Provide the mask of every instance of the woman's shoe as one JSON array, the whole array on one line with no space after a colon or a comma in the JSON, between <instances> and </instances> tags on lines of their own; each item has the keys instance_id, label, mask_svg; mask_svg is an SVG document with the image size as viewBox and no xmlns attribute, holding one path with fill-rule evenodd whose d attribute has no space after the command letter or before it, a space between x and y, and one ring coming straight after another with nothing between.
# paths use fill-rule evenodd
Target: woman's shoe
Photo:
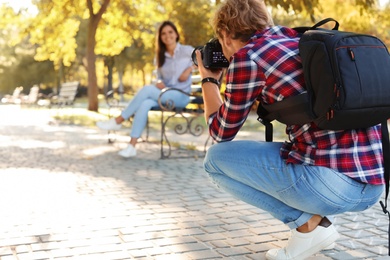
<instances>
[{"instance_id":1,"label":"woman's shoe","mask_svg":"<svg viewBox=\"0 0 390 260\"><path fill-rule=\"evenodd\" d=\"M125 158L128 158L136 156L136 149L133 145L129 144L127 148L124 149L119 152L118 151L118 155L119 155Z\"/></svg>"},{"instance_id":2,"label":"woman's shoe","mask_svg":"<svg viewBox=\"0 0 390 260\"><path fill-rule=\"evenodd\" d=\"M291 236L286 247L279 249L273 249L269 250L266 254L266 258L270 260L302 260L313 255L322 250L331 247L334 242L339 238L339 234L331 223L325 218L323 218L331 224L324 226L319 225L312 231L308 233L302 233L295 230L295 229L291 231Z\"/></svg>"},{"instance_id":3,"label":"woman's shoe","mask_svg":"<svg viewBox=\"0 0 390 260\"><path fill-rule=\"evenodd\" d=\"M121 124L117 124L114 117L109 120L105 121L100 121L96 123L97 127L98 127L103 130L120 130L122 126Z\"/></svg>"}]
</instances>

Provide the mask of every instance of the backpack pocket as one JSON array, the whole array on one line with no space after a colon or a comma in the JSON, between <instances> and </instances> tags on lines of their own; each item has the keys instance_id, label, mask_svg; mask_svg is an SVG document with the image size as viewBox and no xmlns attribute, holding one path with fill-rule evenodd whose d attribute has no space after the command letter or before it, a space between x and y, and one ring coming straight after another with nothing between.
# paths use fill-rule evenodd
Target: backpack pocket
<instances>
[{"instance_id":1,"label":"backpack pocket","mask_svg":"<svg viewBox=\"0 0 390 260\"><path fill-rule=\"evenodd\" d=\"M338 72L339 90L336 107L339 109L349 109L370 108L386 106L390 107L390 73L390 60L388 51L382 43L377 38L359 36L346 38L339 42L343 45L336 48L336 56L338 67Z\"/></svg>"},{"instance_id":2,"label":"backpack pocket","mask_svg":"<svg viewBox=\"0 0 390 260\"><path fill-rule=\"evenodd\" d=\"M381 123L385 117L390 117L390 58L387 49L379 39L369 36L355 35L357 36L342 38L335 50L335 59L337 66L336 75L335 102L331 107L333 117L338 119L334 123L342 127L355 128L366 127Z\"/></svg>"}]
</instances>

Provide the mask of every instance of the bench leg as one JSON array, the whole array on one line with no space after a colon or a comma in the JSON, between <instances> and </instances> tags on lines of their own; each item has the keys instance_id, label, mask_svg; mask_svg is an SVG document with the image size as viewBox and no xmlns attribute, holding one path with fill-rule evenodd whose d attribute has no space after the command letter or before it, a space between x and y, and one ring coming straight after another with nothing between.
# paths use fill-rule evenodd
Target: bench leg
<instances>
[{"instance_id":1,"label":"bench leg","mask_svg":"<svg viewBox=\"0 0 390 260\"><path fill-rule=\"evenodd\" d=\"M175 124L174 131L176 134L181 135L188 133L196 137L202 135L204 131L204 127L200 124L194 121L203 115L190 116L190 117L186 116L181 112L168 112L173 114L164 119L164 113L162 110L161 115L161 138L160 142L161 148L161 159L169 158L172 152L172 148L170 143L166 134L166 127L170 119L178 116L186 122L182 123ZM208 137L204 146L204 151L205 153L210 137Z\"/></svg>"},{"instance_id":2,"label":"bench leg","mask_svg":"<svg viewBox=\"0 0 390 260\"><path fill-rule=\"evenodd\" d=\"M161 129L160 148L160 159L165 159L170 157L171 153L171 145L166 134L165 129L166 125L170 118L174 117L175 115L174 113L173 116L168 116L168 117L165 121L164 118L164 111L161 111ZM167 152L164 152L164 141L165 141L168 148Z\"/></svg>"},{"instance_id":3,"label":"bench leg","mask_svg":"<svg viewBox=\"0 0 390 260\"><path fill-rule=\"evenodd\" d=\"M149 119L148 117L146 124L146 137L145 141L148 142L149 140L149 132L150 130Z\"/></svg>"}]
</instances>

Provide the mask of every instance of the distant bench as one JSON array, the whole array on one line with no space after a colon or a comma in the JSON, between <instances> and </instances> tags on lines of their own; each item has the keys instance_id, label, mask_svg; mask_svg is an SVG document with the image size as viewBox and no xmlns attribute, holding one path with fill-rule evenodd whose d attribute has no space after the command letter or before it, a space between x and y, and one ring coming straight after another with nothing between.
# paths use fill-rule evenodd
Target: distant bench
<instances>
[{"instance_id":1,"label":"distant bench","mask_svg":"<svg viewBox=\"0 0 390 260\"><path fill-rule=\"evenodd\" d=\"M1 100L2 103L7 103L18 104L22 103L21 102L23 87L21 86L15 88L12 95L5 95Z\"/></svg>"},{"instance_id":2,"label":"distant bench","mask_svg":"<svg viewBox=\"0 0 390 260\"><path fill-rule=\"evenodd\" d=\"M60 89L58 94L50 97L50 107L55 106L58 108L73 106L74 104L80 83L77 81L73 81L75 82L66 82L61 84Z\"/></svg>"},{"instance_id":3,"label":"distant bench","mask_svg":"<svg viewBox=\"0 0 390 260\"><path fill-rule=\"evenodd\" d=\"M179 135L182 135L188 133L196 137L200 137L204 131L204 126L198 122L196 122L199 117L203 118L204 114L202 91L200 84L201 78L197 75L193 75L192 80L191 93L186 93L179 89L171 88L166 88L161 91L158 101L159 106L154 107L150 110L161 112L160 123L161 128L160 145L160 158L165 159L170 157L172 152L172 146L167 135L167 125L172 118L179 117L184 119L186 123L177 123L174 127L174 132ZM164 93L174 90L179 91L189 96L190 100L188 105L185 107L175 107L174 103L171 99L162 104L161 99ZM111 109L116 108L122 109L126 107L128 103L119 102L119 99L113 97L112 92L106 94L106 101L109 108L109 117L112 117ZM112 143L116 140L110 137L110 133L115 133L115 131L109 131L108 143ZM146 128L146 141L148 141L149 133L149 121ZM204 144L204 152L205 152L210 138L207 138Z\"/></svg>"}]
</instances>

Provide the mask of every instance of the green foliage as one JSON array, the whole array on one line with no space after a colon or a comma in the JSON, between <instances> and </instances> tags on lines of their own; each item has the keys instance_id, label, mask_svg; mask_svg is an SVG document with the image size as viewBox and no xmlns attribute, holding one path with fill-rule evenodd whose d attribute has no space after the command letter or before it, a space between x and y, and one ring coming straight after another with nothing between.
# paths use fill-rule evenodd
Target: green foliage
<instances>
[{"instance_id":1,"label":"green foliage","mask_svg":"<svg viewBox=\"0 0 390 260\"><path fill-rule=\"evenodd\" d=\"M376 2L372 0L365 1L361 0L332 0L330 1L322 2L314 8L314 11L310 16L307 12L307 10L303 10L299 13L293 12L291 10L288 12L280 6L272 9L271 10L275 23L292 27L300 26L304 25L309 26L316 22L328 17L335 18L340 24L340 30L357 32L374 35L383 40L387 46L390 46L390 6L388 5L384 8L380 8ZM364 2L368 5L363 5Z\"/></svg>"},{"instance_id":2,"label":"green foliage","mask_svg":"<svg viewBox=\"0 0 390 260\"><path fill-rule=\"evenodd\" d=\"M35 50L33 45L29 43L27 38L23 38L21 33L24 28L24 25L28 22L30 18L22 15L22 13L17 13L11 8L3 5L0 9L0 15L2 18L0 22L0 47L2 51L0 55L0 82L2 82L0 89L1 94L12 93L15 87L22 86L24 87L24 92L26 95L34 84L46 84L50 85L54 80L55 76L52 62L48 61L38 62L34 59Z\"/></svg>"},{"instance_id":3,"label":"green foliage","mask_svg":"<svg viewBox=\"0 0 390 260\"><path fill-rule=\"evenodd\" d=\"M361 6L364 1L346 0L334 0L323 6L323 13L316 16L320 19L325 18L323 14L329 14L325 17L331 16L340 22L340 30L357 32L374 35L380 38L389 46L390 42L389 40L390 32L390 23L389 6L385 9L381 9L377 6L373 6L372 8L363 11ZM374 1L368 0L368 4L374 4ZM355 5L355 3L359 4L361 5Z\"/></svg>"},{"instance_id":4,"label":"green foliage","mask_svg":"<svg viewBox=\"0 0 390 260\"><path fill-rule=\"evenodd\" d=\"M80 19L75 14L77 10L74 5L73 1L54 1L42 0L36 3L39 10L38 15L32 20L30 25L26 30L29 32L30 42L37 45L35 60L40 61L49 60L53 62L57 70L58 70L61 65L68 66L75 60L76 56L75 50L77 46L75 38L80 25Z\"/></svg>"},{"instance_id":5,"label":"green foliage","mask_svg":"<svg viewBox=\"0 0 390 260\"><path fill-rule=\"evenodd\" d=\"M311 16L312 20L314 20L313 15L316 9L320 8L319 1L320 0L312 0L314 1L306 0L267 0L266 3L271 6L282 9L288 13L303 13L303 12L308 14Z\"/></svg>"},{"instance_id":6,"label":"green foliage","mask_svg":"<svg viewBox=\"0 0 390 260\"><path fill-rule=\"evenodd\" d=\"M323 9L334 2L338 2L339 5L342 5L351 3L350 9L351 8L360 10L361 15L365 11L376 7L377 3L377 0L364 0L342 1L343 0L337 1L338 0L330 1L308 0L264 0L270 6L282 9L291 15L291 13L298 14L304 13L310 18L313 23L316 19L315 15L319 13L323 14L326 13Z\"/></svg>"}]
</instances>

